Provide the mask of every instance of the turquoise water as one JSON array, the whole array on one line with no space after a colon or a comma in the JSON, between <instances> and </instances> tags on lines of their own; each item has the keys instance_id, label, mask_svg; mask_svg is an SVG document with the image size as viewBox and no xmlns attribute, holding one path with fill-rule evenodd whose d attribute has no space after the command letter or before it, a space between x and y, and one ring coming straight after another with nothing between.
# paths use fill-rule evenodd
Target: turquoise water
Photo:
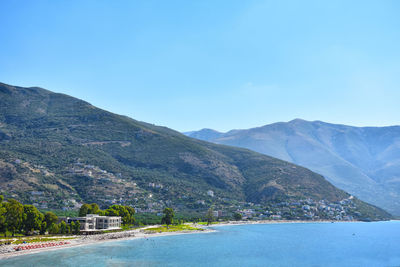
<instances>
[{"instance_id":1,"label":"turquoise water","mask_svg":"<svg viewBox=\"0 0 400 267\"><path fill-rule=\"evenodd\" d=\"M304 223L282 224L250 225L216 227L218 232L203 234L195 234L159 237L143 239L109 242L103 244L72 248L49 252L23 256L0 261L0 266L400 266L400 222L395 220L390 222L358 223Z\"/></svg>"}]
</instances>

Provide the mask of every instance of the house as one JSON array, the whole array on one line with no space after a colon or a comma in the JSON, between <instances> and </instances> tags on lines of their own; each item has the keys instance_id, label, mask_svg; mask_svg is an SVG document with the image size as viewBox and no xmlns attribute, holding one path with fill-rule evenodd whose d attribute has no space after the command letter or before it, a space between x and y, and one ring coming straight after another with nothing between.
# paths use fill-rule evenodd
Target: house
<instances>
[{"instance_id":1,"label":"house","mask_svg":"<svg viewBox=\"0 0 400 267\"><path fill-rule=\"evenodd\" d=\"M79 221L80 225L80 231L82 232L99 231L109 230L120 229L121 225L121 217L119 216L102 216L95 214L89 214L84 217L74 217L70 218L70 217L65 218L65 222L69 224L72 222L76 222Z\"/></svg>"},{"instance_id":2,"label":"house","mask_svg":"<svg viewBox=\"0 0 400 267\"><path fill-rule=\"evenodd\" d=\"M275 220L277 220L281 219L281 215L272 215L269 217Z\"/></svg>"},{"instance_id":3,"label":"house","mask_svg":"<svg viewBox=\"0 0 400 267\"><path fill-rule=\"evenodd\" d=\"M198 204L205 205L205 200L197 200L196 203Z\"/></svg>"}]
</instances>

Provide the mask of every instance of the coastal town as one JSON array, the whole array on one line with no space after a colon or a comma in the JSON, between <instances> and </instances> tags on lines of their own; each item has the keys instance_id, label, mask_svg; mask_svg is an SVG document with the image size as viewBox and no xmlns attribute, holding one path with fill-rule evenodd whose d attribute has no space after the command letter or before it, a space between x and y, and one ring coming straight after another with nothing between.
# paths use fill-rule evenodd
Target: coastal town
<instances>
[{"instance_id":1,"label":"coastal town","mask_svg":"<svg viewBox=\"0 0 400 267\"><path fill-rule=\"evenodd\" d=\"M257 204L247 203L248 208L238 210L242 215L244 219L266 220L270 219L275 220L287 219L298 220L322 220L345 221L350 221L354 220L354 216L360 216L361 214L355 210L356 207L352 201L353 197L348 198L336 203L331 203L325 200L315 201L309 198L292 202L282 202L271 204L266 209Z\"/></svg>"},{"instance_id":2,"label":"coastal town","mask_svg":"<svg viewBox=\"0 0 400 267\"><path fill-rule=\"evenodd\" d=\"M215 205L213 213L214 217L221 220L228 219L234 213L240 213L243 219L250 220L279 220L284 219L291 220L324 220L351 221L361 216L360 212L356 211L356 207L352 195L348 198L334 203L324 200L302 199L290 202L286 201L282 202L272 203L266 206L249 202L239 202L235 205L232 205L227 208ZM156 201L149 195L144 201L144 205L135 206L136 213L146 213L157 214L161 217L162 208L171 202ZM30 200L37 201L32 204L39 208L48 208L47 203L52 200L45 197L44 192L31 191L32 196ZM66 211L79 209L83 205L72 198L64 200L62 210ZM200 213L212 202L206 198L196 201ZM119 199L111 198L105 203L121 205L127 203L121 198ZM210 198L216 198L213 191L209 190L204 194ZM150 183L148 186L162 188L161 184Z\"/></svg>"},{"instance_id":3,"label":"coastal town","mask_svg":"<svg viewBox=\"0 0 400 267\"><path fill-rule=\"evenodd\" d=\"M297 220L326 220L349 221L355 220L362 215L357 211L353 196L336 202L331 202L327 200L299 199L293 199L279 202L275 201L262 205L257 203L236 201L220 195L212 190L195 192L198 198L194 199L181 192L176 198L174 209L178 211L184 211L186 207L179 204L180 200L190 204L191 210L200 214L204 213L209 207L213 206L213 214L216 219L225 220L230 218L235 213L240 213L243 219L250 220L278 220L282 219ZM79 159L69 167L66 175L79 176L90 178L101 186L105 192L100 194L90 190L86 192L86 198L93 199L102 206L111 205L129 205L135 208L137 213L161 214L163 207L174 205L171 200L157 197L158 193L174 189L170 185L155 181L142 184L131 182L120 173L114 173L106 171L95 165L81 163ZM26 202L40 209L47 209L54 206L63 211L73 211L79 209L83 203L81 199L76 192L70 192L69 196L61 200L47 191L30 191ZM36 172L41 172L51 175L43 166L33 166L18 159L16 163ZM116 197L115 188L117 184L124 185L119 192L119 197ZM8 197L18 197L11 190Z\"/></svg>"}]
</instances>

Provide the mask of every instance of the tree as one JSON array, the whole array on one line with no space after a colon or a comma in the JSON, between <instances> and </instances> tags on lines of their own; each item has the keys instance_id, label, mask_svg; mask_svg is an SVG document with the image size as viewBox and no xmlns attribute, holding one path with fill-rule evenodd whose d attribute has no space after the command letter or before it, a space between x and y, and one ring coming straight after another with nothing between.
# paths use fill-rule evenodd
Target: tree
<instances>
[{"instance_id":1,"label":"tree","mask_svg":"<svg viewBox=\"0 0 400 267\"><path fill-rule=\"evenodd\" d=\"M242 219L242 214L238 212L235 212L233 216L236 221L238 221Z\"/></svg>"},{"instance_id":2,"label":"tree","mask_svg":"<svg viewBox=\"0 0 400 267\"><path fill-rule=\"evenodd\" d=\"M105 216L105 211L103 210L99 210L97 214L101 216Z\"/></svg>"},{"instance_id":3,"label":"tree","mask_svg":"<svg viewBox=\"0 0 400 267\"><path fill-rule=\"evenodd\" d=\"M161 222L162 224L166 224L168 229L169 227L169 225L173 223L174 213L173 209L171 208L165 208L163 212L164 214L163 218L162 216L162 220Z\"/></svg>"},{"instance_id":4,"label":"tree","mask_svg":"<svg viewBox=\"0 0 400 267\"><path fill-rule=\"evenodd\" d=\"M86 216L88 214L97 214L102 215L103 213L103 212L96 203L91 203L93 204L83 204L80 208L79 212L79 216L82 217Z\"/></svg>"},{"instance_id":5,"label":"tree","mask_svg":"<svg viewBox=\"0 0 400 267\"><path fill-rule=\"evenodd\" d=\"M135 219L134 214L135 216L135 210L134 208L129 206L125 206L128 211L129 215L130 215L129 224L134 224L136 220Z\"/></svg>"},{"instance_id":6,"label":"tree","mask_svg":"<svg viewBox=\"0 0 400 267\"><path fill-rule=\"evenodd\" d=\"M80 232L80 222L78 221L76 221L73 228L73 233L75 234L79 234Z\"/></svg>"},{"instance_id":7,"label":"tree","mask_svg":"<svg viewBox=\"0 0 400 267\"><path fill-rule=\"evenodd\" d=\"M21 228L22 221L23 217L23 205L16 200L14 199L9 199L5 204L6 211L5 215L6 225L6 230L10 230L12 232L12 236L14 236L16 231L20 230Z\"/></svg>"},{"instance_id":8,"label":"tree","mask_svg":"<svg viewBox=\"0 0 400 267\"><path fill-rule=\"evenodd\" d=\"M58 224L54 223L53 223L49 226L48 230L49 228L49 233L52 234L56 234L60 231L59 230Z\"/></svg>"},{"instance_id":9,"label":"tree","mask_svg":"<svg viewBox=\"0 0 400 267\"><path fill-rule=\"evenodd\" d=\"M101 211L99 207L96 203L93 203L89 205L90 207L87 214L97 214Z\"/></svg>"},{"instance_id":10,"label":"tree","mask_svg":"<svg viewBox=\"0 0 400 267\"><path fill-rule=\"evenodd\" d=\"M105 210L105 215L108 216L120 216L119 214L119 210L115 209L110 207L111 208L109 208Z\"/></svg>"},{"instance_id":11,"label":"tree","mask_svg":"<svg viewBox=\"0 0 400 267\"><path fill-rule=\"evenodd\" d=\"M105 215L110 216L121 216L122 222L125 225L130 225L134 223L135 221L134 216L135 212L134 208L128 206L116 205L112 205L105 211Z\"/></svg>"},{"instance_id":12,"label":"tree","mask_svg":"<svg viewBox=\"0 0 400 267\"><path fill-rule=\"evenodd\" d=\"M47 225L46 221L42 221L40 230L40 234L43 235L45 234L47 229Z\"/></svg>"},{"instance_id":13,"label":"tree","mask_svg":"<svg viewBox=\"0 0 400 267\"><path fill-rule=\"evenodd\" d=\"M23 208L23 220L22 225L23 229L25 232L25 234L29 234L29 232L36 230L40 230L42 221L44 218L43 214L36 209L37 208L32 205L24 205Z\"/></svg>"},{"instance_id":14,"label":"tree","mask_svg":"<svg viewBox=\"0 0 400 267\"><path fill-rule=\"evenodd\" d=\"M4 198L1 194L0 196L0 232L6 232L6 209L3 203L2 203Z\"/></svg>"},{"instance_id":15,"label":"tree","mask_svg":"<svg viewBox=\"0 0 400 267\"><path fill-rule=\"evenodd\" d=\"M59 224L59 229L61 234L66 234L68 232L67 227L67 223L66 225L65 221L61 221L60 226Z\"/></svg>"},{"instance_id":16,"label":"tree","mask_svg":"<svg viewBox=\"0 0 400 267\"><path fill-rule=\"evenodd\" d=\"M91 205L87 204L83 204L80 208L79 212L79 216L82 217L87 215L89 210L92 208Z\"/></svg>"},{"instance_id":17,"label":"tree","mask_svg":"<svg viewBox=\"0 0 400 267\"><path fill-rule=\"evenodd\" d=\"M69 233L72 234L74 233L75 225L76 224L72 221L68 226L69 230Z\"/></svg>"},{"instance_id":18,"label":"tree","mask_svg":"<svg viewBox=\"0 0 400 267\"><path fill-rule=\"evenodd\" d=\"M206 215L207 225L210 225L214 220L213 208L211 208L213 207L209 208Z\"/></svg>"},{"instance_id":19,"label":"tree","mask_svg":"<svg viewBox=\"0 0 400 267\"><path fill-rule=\"evenodd\" d=\"M44 221L46 222L47 226L48 227L49 227L53 224L57 223L58 219L57 215L56 215L52 212L47 212L44 217Z\"/></svg>"}]
</instances>

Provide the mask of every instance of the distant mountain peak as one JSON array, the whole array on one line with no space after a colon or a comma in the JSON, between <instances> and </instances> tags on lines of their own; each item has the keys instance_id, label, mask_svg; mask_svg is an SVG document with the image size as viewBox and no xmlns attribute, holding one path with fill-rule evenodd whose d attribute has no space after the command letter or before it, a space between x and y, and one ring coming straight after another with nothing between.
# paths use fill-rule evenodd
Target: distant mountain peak
<instances>
[{"instance_id":1,"label":"distant mountain peak","mask_svg":"<svg viewBox=\"0 0 400 267\"><path fill-rule=\"evenodd\" d=\"M287 123L298 123L311 122L300 118L296 118L292 120Z\"/></svg>"},{"instance_id":2,"label":"distant mountain peak","mask_svg":"<svg viewBox=\"0 0 400 267\"><path fill-rule=\"evenodd\" d=\"M280 122L243 130L233 130L217 136L198 135L195 131L189 136L216 143L246 148L309 168L316 172L323 174L330 182L364 200L384 208L400 216L400 156L400 127L396 126L378 127L358 127L329 123L321 121L310 121L297 118L288 122Z\"/></svg>"},{"instance_id":3,"label":"distant mountain peak","mask_svg":"<svg viewBox=\"0 0 400 267\"><path fill-rule=\"evenodd\" d=\"M206 141L211 139L215 139L224 134L222 133L212 129L206 128L204 128L198 131L184 132L185 135L191 137L198 139L204 140Z\"/></svg>"},{"instance_id":4,"label":"distant mountain peak","mask_svg":"<svg viewBox=\"0 0 400 267\"><path fill-rule=\"evenodd\" d=\"M200 130L198 131L200 132L204 132L219 133L223 133L209 128L204 128Z\"/></svg>"}]
</instances>

